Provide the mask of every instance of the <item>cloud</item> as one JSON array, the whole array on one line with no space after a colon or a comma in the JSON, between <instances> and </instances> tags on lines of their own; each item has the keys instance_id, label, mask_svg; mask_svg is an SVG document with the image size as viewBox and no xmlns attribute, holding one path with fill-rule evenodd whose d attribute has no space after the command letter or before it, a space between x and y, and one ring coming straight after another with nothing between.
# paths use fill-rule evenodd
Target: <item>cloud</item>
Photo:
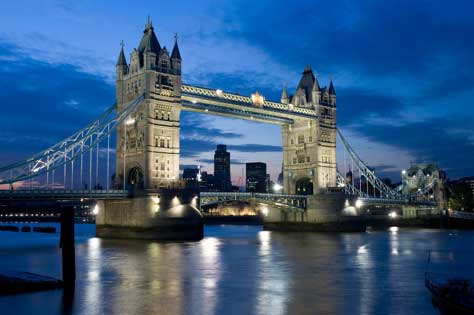
<instances>
[{"instance_id":1,"label":"cloud","mask_svg":"<svg viewBox=\"0 0 474 315\"><path fill-rule=\"evenodd\" d=\"M462 129L457 132L450 133L448 129L461 125L465 123L462 118L439 118L423 121L404 124L402 127L390 125L366 124L358 129L363 130L365 136L374 141L380 142L407 150L412 153L418 159L413 162L433 162L448 171L449 177L460 177L465 175L474 173L474 166L472 163L472 156L474 156L474 144L470 140L472 136L472 129Z\"/></svg>"},{"instance_id":2,"label":"cloud","mask_svg":"<svg viewBox=\"0 0 474 315\"><path fill-rule=\"evenodd\" d=\"M192 164L180 164L179 168L180 170L189 169L197 169L198 167L198 165Z\"/></svg>"},{"instance_id":3,"label":"cloud","mask_svg":"<svg viewBox=\"0 0 474 315\"><path fill-rule=\"evenodd\" d=\"M302 0L291 6L284 2L254 1L248 11L250 2L222 1L218 7L211 1L152 4L151 9L157 8L156 28L161 44L170 42L174 31L180 31L180 46L183 57L183 81L241 93L246 96L258 89L268 99L279 100L282 82L286 80L291 94L297 84L304 65L310 62L323 86L333 74L338 95L338 124L346 130L350 129L363 139L369 139L373 148L360 147L357 151L373 165L398 165L413 155L413 160L437 162L450 171L449 176L457 176L464 172L473 172L469 158L472 154L474 112L471 105L474 95L474 53L474 41L465 40L474 30L474 22L470 15L474 8L474 2L456 0L449 5L457 10L446 10L446 4L430 1L399 1L379 2L370 0L318 2ZM31 13L22 11L22 19L4 14L0 46L0 101L9 107L1 119L0 145L4 145L0 161L42 148L82 126L103 109L103 103L113 99L113 76L116 51L110 48L124 36L127 43L138 43L144 17L139 14L127 16L129 22L117 32L116 24L127 4L118 1L111 10L110 17L104 19L101 7L93 3L57 5L44 9L55 17L41 16L48 23L39 23ZM184 158L199 159L213 151L216 143L227 142L230 149L250 157L257 152L280 152L282 147L272 146L258 134L249 140L246 130L234 124L217 124L223 120L182 112L181 146ZM386 146L405 156L393 155L381 164L380 159ZM66 25L63 34L57 33L58 23ZM41 5L31 2L32 12ZM146 5L137 4L137 12ZM16 144L29 142L28 147ZM55 34L53 39L44 34ZM167 12L176 12L171 17Z\"/></svg>"},{"instance_id":4,"label":"cloud","mask_svg":"<svg viewBox=\"0 0 474 315\"><path fill-rule=\"evenodd\" d=\"M0 164L13 161L44 149L80 129L93 119L114 101L114 88L100 77L84 73L74 66L61 64L56 65L34 60L16 50L14 46L0 41L0 56L16 56L11 60L0 64L0 102L2 106L0 141L1 150L0 159Z\"/></svg>"},{"instance_id":5,"label":"cloud","mask_svg":"<svg viewBox=\"0 0 474 315\"><path fill-rule=\"evenodd\" d=\"M245 152L255 153L262 152L282 152L282 148L279 146L270 145L254 144L242 144L240 145L230 145L229 144L228 149L232 151Z\"/></svg>"},{"instance_id":6,"label":"cloud","mask_svg":"<svg viewBox=\"0 0 474 315\"><path fill-rule=\"evenodd\" d=\"M206 164L214 164L214 160L212 159L198 159L197 162L200 162ZM245 165L245 162L243 162L239 160L235 159L231 159L231 165Z\"/></svg>"}]
</instances>

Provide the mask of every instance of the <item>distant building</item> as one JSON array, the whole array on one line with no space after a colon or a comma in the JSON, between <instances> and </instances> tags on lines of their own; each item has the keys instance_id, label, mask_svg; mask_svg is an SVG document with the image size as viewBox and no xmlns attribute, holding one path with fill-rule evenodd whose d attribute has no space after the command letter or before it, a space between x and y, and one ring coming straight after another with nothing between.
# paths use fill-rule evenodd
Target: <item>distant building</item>
<instances>
[{"instance_id":1,"label":"distant building","mask_svg":"<svg viewBox=\"0 0 474 315\"><path fill-rule=\"evenodd\" d=\"M261 162L255 162L251 163L246 163L246 192L258 192L263 193L267 192L267 179L266 164Z\"/></svg>"},{"instance_id":2,"label":"distant building","mask_svg":"<svg viewBox=\"0 0 474 315\"><path fill-rule=\"evenodd\" d=\"M199 184L200 191L207 192L214 192L219 191L219 187L216 187L216 181L213 175L208 173L204 171L205 172L201 172L201 178Z\"/></svg>"},{"instance_id":3,"label":"distant building","mask_svg":"<svg viewBox=\"0 0 474 315\"><path fill-rule=\"evenodd\" d=\"M455 180L451 180L448 184L451 186L453 186L461 184L468 186L471 190L473 195L474 195L474 176L472 177L465 177Z\"/></svg>"},{"instance_id":4,"label":"distant building","mask_svg":"<svg viewBox=\"0 0 474 315\"><path fill-rule=\"evenodd\" d=\"M474 196L474 176L472 177L468 177L462 178L458 181L462 181L468 185L469 185L472 191L472 192Z\"/></svg>"},{"instance_id":5,"label":"distant building","mask_svg":"<svg viewBox=\"0 0 474 315\"><path fill-rule=\"evenodd\" d=\"M230 152L227 151L226 145L218 145L214 155L214 177L216 181L216 185L218 186L219 190L224 192L228 192L232 191L232 187L230 169Z\"/></svg>"},{"instance_id":6,"label":"distant building","mask_svg":"<svg viewBox=\"0 0 474 315\"><path fill-rule=\"evenodd\" d=\"M186 181L197 181L199 170L198 168L187 168L183 170L182 179Z\"/></svg>"}]
</instances>

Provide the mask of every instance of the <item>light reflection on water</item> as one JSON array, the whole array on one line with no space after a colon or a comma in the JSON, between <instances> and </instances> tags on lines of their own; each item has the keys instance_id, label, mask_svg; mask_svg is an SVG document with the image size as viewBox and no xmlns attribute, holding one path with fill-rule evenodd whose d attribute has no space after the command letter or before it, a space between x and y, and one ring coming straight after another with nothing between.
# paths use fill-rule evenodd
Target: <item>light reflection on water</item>
<instances>
[{"instance_id":1,"label":"light reflection on water","mask_svg":"<svg viewBox=\"0 0 474 315\"><path fill-rule=\"evenodd\" d=\"M63 300L62 290L49 291L0 297L0 314L201 314L437 314L430 302L430 297L423 283L426 251L431 249L460 250L474 242L474 233L470 231L453 232L437 230L391 229L366 233L330 234L264 232L257 226L218 226L206 227L206 237L200 242L165 243L124 240L106 240L93 237L93 226L78 226L79 236L76 240L77 276L76 289L72 301ZM27 233L0 232L0 270L14 270L29 271L59 277L61 272L58 236Z\"/></svg>"}]
</instances>

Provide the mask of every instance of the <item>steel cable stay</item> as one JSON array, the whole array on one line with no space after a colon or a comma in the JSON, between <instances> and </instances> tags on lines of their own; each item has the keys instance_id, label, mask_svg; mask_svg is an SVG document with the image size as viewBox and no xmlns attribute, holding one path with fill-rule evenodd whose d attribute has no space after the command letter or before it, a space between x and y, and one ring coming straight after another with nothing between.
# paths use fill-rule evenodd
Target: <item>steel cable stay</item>
<instances>
[{"instance_id":1,"label":"steel cable stay","mask_svg":"<svg viewBox=\"0 0 474 315\"><path fill-rule=\"evenodd\" d=\"M60 149L65 147L70 144L75 142L82 137L81 133L96 127L98 122L99 122L110 116L115 108L116 104L115 104L110 107L95 120L90 123L85 127L72 135L68 137L48 148L44 150L25 160L13 163L0 168L0 173L7 170L36 161L46 156L50 156L54 152L62 151Z\"/></svg>"},{"instance_id":2,"label":"steel cable stay","mask_svg":"<svg viewBox=\"0 0 474 315\"><path fill-rule=\"evenodd\" d=\"M374 188L374 193L376 188L381 192L381 197L397 199L403 197L395 191L380 180L359 157L355 151L352 148L348 142L343 136L338 127L337 129L337 133L344 145L345 150L350 154L352 160L361 171L363 176L371 183Z\"/></svg>"},{"instance_id":3,"label":"steel cable stay","mask_svg":"<svg viewBox=\"0 0 474 315\"><path fill-rule=\"evenodd\" d=\"M344 145L344 157L346 149L350 156L353 162L355 162L359 172L359 188L352 184L348 184L344 175L337 169L337 187L344 187L345 193L351 195L355 195L370 198L368 188L368 183L372 184L375 195L375 188L381 193L380 197L391 199L402 199L419 197L427 194L437 185L435 180L432 181L424 187L413 193L408 195L403 195L402 192L403 184L394 189L389 187L378 178L358 156L356 152L352 148L346 139L342 135L341 131L337 129L338 134ZM367 192L363 192L361 181L364 176L367 182ZM352 181L354 181L354 173L352 173ZM344 160L344 162L344 168L346 165ZM384 197L382 193L385 193Z\"/></svg>"},{"instance_id":4,"label":"steel cable stay","mask_svg":"<svg viewBox=\"0 0 474 315\"><path fill-rule=\"evenodd\" d=\"M54 170L79 157L104 140L114 132L118 125L122 124L137 108L143 101L145 95L141 95L124 108L113 117L110 116L115 108L115 105L109 108L95 120L82 129L62 141L43 151L25 160L0 168L0 184L11 184L36 177Z\"/></svg>"}]
</instances>

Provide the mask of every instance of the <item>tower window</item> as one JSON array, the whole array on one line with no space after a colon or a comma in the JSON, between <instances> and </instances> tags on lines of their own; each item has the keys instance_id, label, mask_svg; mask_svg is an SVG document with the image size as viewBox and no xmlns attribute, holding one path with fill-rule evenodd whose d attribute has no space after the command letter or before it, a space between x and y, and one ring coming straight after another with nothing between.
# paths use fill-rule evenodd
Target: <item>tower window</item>
<instances>
[{"instance_id":1,"label":"tower window","mask_svg":"<svg viewBox=\"0 0 474 315\"><path fill-rule=\"evenodd\" d=\"M171 140L167 139L167 148L170 148L170 141Z\"/></svg>"},{"instance_id":2,"label":"tower window","mask_svg":"<svg viewBox=\"0 0 474 315\"><path fill-rule=\"evenodd\" d=\"M165 147L165 140L164 139L160 139L160 147Z\"/></svg>"},{"instance_id":3,"label":"tower window","mask_svg":"<svg viewBox=\"0 0 474 315\"><path fill-rule=\"evenodd\" d=\"M304 135L299 135L298 138L298 144L300 144L304 143Z\"/></svg>"}]
</instances>

